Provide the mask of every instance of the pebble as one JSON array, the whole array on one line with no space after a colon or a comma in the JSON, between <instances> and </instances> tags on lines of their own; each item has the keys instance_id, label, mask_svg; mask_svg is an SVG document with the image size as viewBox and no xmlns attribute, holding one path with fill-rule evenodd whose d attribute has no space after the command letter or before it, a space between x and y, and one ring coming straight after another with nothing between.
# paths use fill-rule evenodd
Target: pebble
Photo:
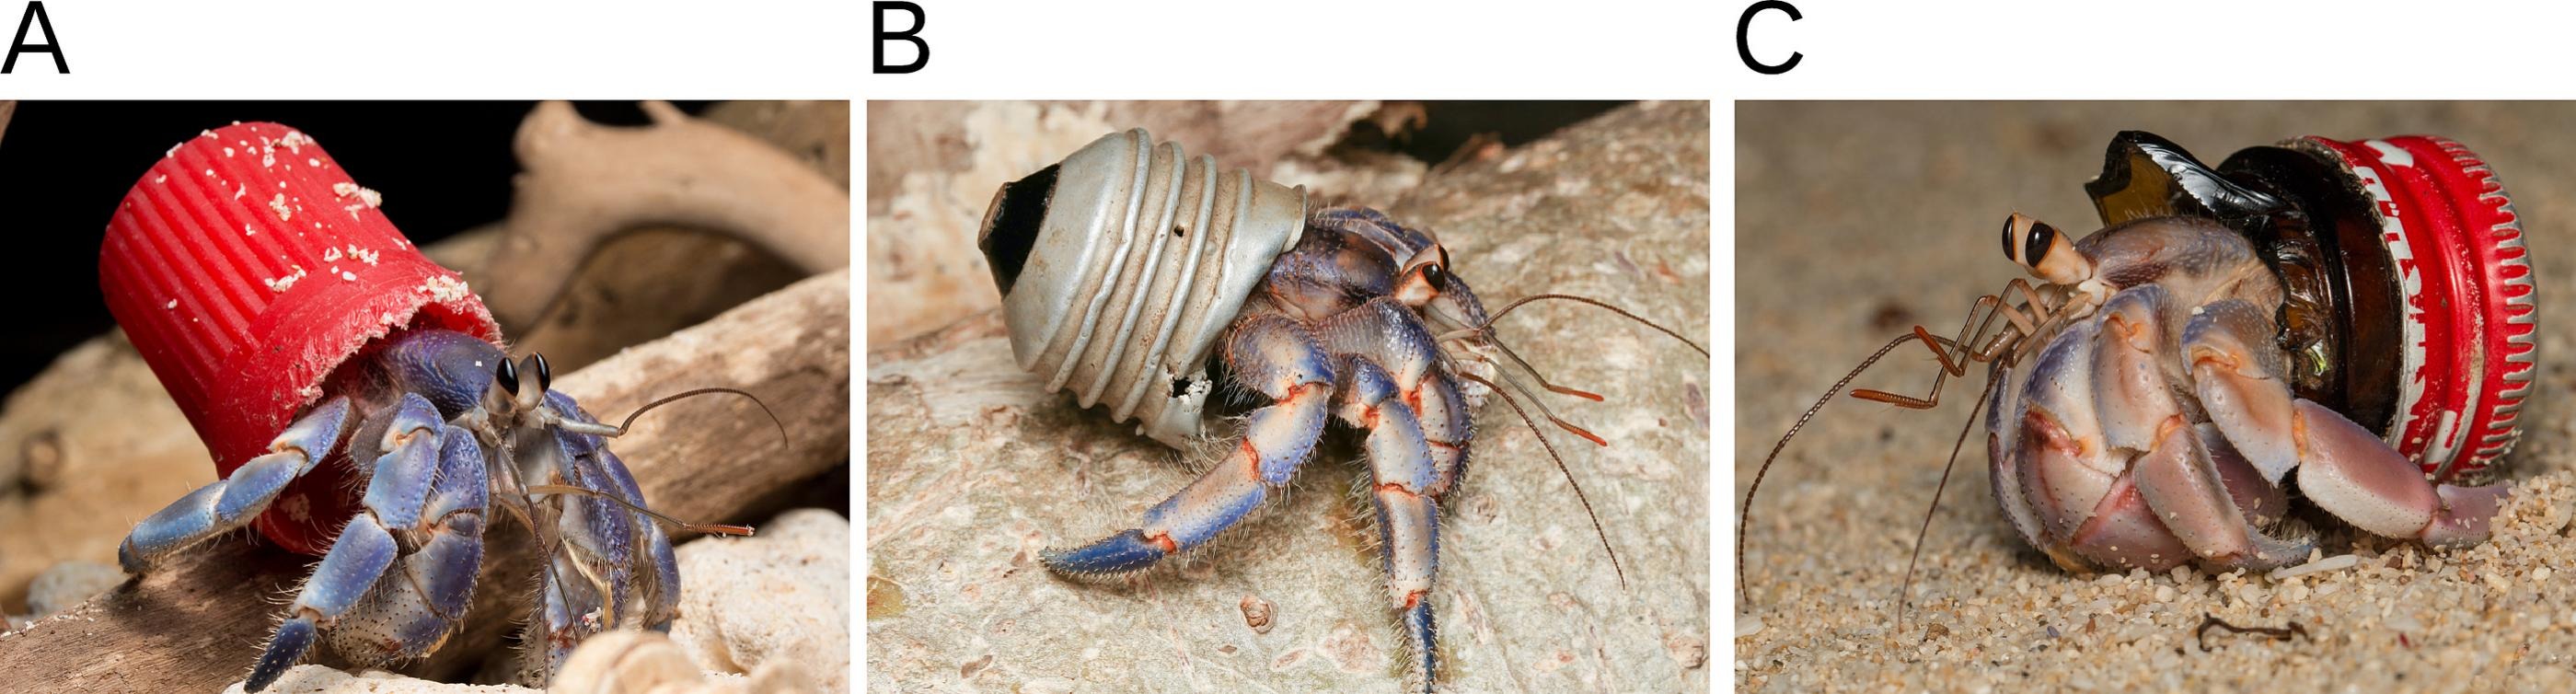
<instances>
[{"instance_id":1,"label":"pebble","mask_svg":"<svg viewBox=\"0 0 2576 694\"><path fill-rule=\"evenodd\" d=\"M125 579L125 574L116 566L98 562L74 560L59 563L37 576L29 587L28 603L35 616L40 617L53 614L78 605L99 594L114 588Z\"/></svg>"}]
</instances>

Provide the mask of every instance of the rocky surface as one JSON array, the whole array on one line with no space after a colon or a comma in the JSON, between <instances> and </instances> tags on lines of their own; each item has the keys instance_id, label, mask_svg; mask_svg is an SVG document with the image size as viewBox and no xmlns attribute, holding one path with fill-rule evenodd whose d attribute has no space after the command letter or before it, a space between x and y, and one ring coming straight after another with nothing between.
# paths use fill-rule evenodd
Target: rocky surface
<instances>
[{"instance_id":1,"label":"rocky surface","mask_svg":"<svg viewBox=\"0 0 2576 694\"><path fill-rule=\"evenodd\" d=\"M700 668L747 675L769 662L787 662L812 675L817 691L832 694L850 691L851 654L849 522L839 514L825 509L802 509L778 515L750 538L709 538L690 542L677 549L683 575L694 579L682 601L682 617L674 622L670 637Z\"/></svg>"},{"instance_id":2,"label":"rocky surface","mask_svg":"<svg viewBox=\"0 0 2576 694\"><path fill-rule=\"evenodd\" d=\"M877 343L868 360L868 671L871 691L1400 691L1400 641L1370 540L1369 503L1346 492L1363 473L1349 442L1325 445L1284 497L1213 543L1133 579L1083 583L1049 574L1034 559L1041 549L1086 541L1133 524L1144 509L1187 481L1200 459L1178 455L1071 403L1014 367L996 315L985 311L915 340ZM1706 689L1709 628L1706 359L1686 346L1597 310L1544 303L1510 314L1499 328L1553 379L1609 396L1602 404L1558 396L1548 406L1611 441L1601 449L1552 429L1551 438L1594 505L1626 571L1623 589L1572 491L1527 429L1499 404L1480 413L1475 468L1445 507L1441 582L1433 595L1443 627L1444 683L1452 691L1685 691ZM1624 108L1526 146L1421 175L1418 185L1382 187L1363 200L1437 234L1487 305L1545 290L1605 298L1696 337L1708 334L1707 105L1669 102ZM973 218L873 224L870 243L904 244L973 227ZM1330 180L1383 183L1403 178L1358 173L1314 183L1331 200Z\"/></svg>"}]
</instances>

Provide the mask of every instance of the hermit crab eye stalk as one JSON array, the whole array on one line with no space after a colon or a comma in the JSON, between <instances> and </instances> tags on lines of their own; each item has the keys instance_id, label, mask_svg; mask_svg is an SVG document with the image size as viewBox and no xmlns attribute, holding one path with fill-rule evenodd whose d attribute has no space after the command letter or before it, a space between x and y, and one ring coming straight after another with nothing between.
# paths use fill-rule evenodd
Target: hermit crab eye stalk
<instances>
[{"instance_id":1,"label":"hermit crab eye stalk","mask_svg":"<svg viewBox=\"0 0 2576 694\"><path fill-rule=\"evenodd\" d=\"M2009 216L2004 224L2002 241L2006 256L2029 270L2033 276L2054 284L2076 284L2089 279L2092 273L2091 264L2062 232L2046 223L2016 212Z\"/></svg>"},{"instance_id":2,"label":"hermit crab eye stalk","mask_svg":"<svg viewBox=\"0 0 2576 694\"><path fill-rule=\"evenodd\" d=\"M1450 262L1444 246L1434 245L1418 252L1406 263L1406 269L1399 278L1396 293L1398 299L1409 306L1419 307L1435 299L1443 292L1448 291L1449 278L1445 271Z\"/></svg>"}]
</instances>

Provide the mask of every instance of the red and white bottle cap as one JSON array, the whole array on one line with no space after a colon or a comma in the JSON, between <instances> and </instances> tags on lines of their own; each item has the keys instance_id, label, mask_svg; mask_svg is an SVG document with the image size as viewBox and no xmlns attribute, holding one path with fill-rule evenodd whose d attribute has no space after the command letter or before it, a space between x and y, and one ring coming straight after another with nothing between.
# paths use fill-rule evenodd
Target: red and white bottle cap
<instances>
[{"instance_id":1,"label":"red and white bottle cap","mask_svg":"<svg viewBox=\"0 0 2576 694\"><path fill-rule=\"evenodd\" d=\"M2388 439L2439 481L2490 478L2490 467L2514 445L2521 432L2519 414L2536 376L2535 282L2518 217L2500 182L2477 154L2446 138L2409 135L2349 142L2310 136L2301 142L2339 162L2352 183L2375 200L2381 240L2395 264L2402 316L2399 393Z\"/></svg>"},{"instance_id":2,"label":"red and white bottle cap","mask_svg":"<svg viewBox=\"0 0 2576 694\"><path fill-rule=\"evenodd\" d=\"M425 258L378 209L378 193L358 186L309 136L274 123L245 123L205 132L173 148L132 186L108 225L99 265L101 288L112 313L204 441L220 475L225 475L259 454L301 411L321 398L324 378L371 341L413 327L443 328L499 342L499 327L459 275ZM320 555L356 508L356 493L340 465L328 461L289 487L255 523L263 535L294 551Z\"/></svg>"}]
</instances>

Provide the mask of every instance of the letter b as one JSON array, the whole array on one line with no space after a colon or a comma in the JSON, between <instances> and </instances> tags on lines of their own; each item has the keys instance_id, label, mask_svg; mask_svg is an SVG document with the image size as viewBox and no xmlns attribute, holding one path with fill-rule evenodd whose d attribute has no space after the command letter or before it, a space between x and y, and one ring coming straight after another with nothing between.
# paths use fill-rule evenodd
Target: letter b
<instances>
[{"instance_id":1,"label":"letter b","mask_svg":"<svg viewBox=\"0 0 2576 694\"><path fill-rule=\"evenodd\" d=\"M881 74L903 74L916 72L926 65L930 55L930 49L926 41L918 36L926 24L926 16L921 6L913 2L898 0L882 0L871 3L875 31L873 72ZM902 65L888 65L886 55L887 45L895 41L907 41L916 47L918 55L912 62ZM886 17L889 11L907 12L912 16L911 28L898 32L886 31Z\"/></svg>"}]
</instances>

